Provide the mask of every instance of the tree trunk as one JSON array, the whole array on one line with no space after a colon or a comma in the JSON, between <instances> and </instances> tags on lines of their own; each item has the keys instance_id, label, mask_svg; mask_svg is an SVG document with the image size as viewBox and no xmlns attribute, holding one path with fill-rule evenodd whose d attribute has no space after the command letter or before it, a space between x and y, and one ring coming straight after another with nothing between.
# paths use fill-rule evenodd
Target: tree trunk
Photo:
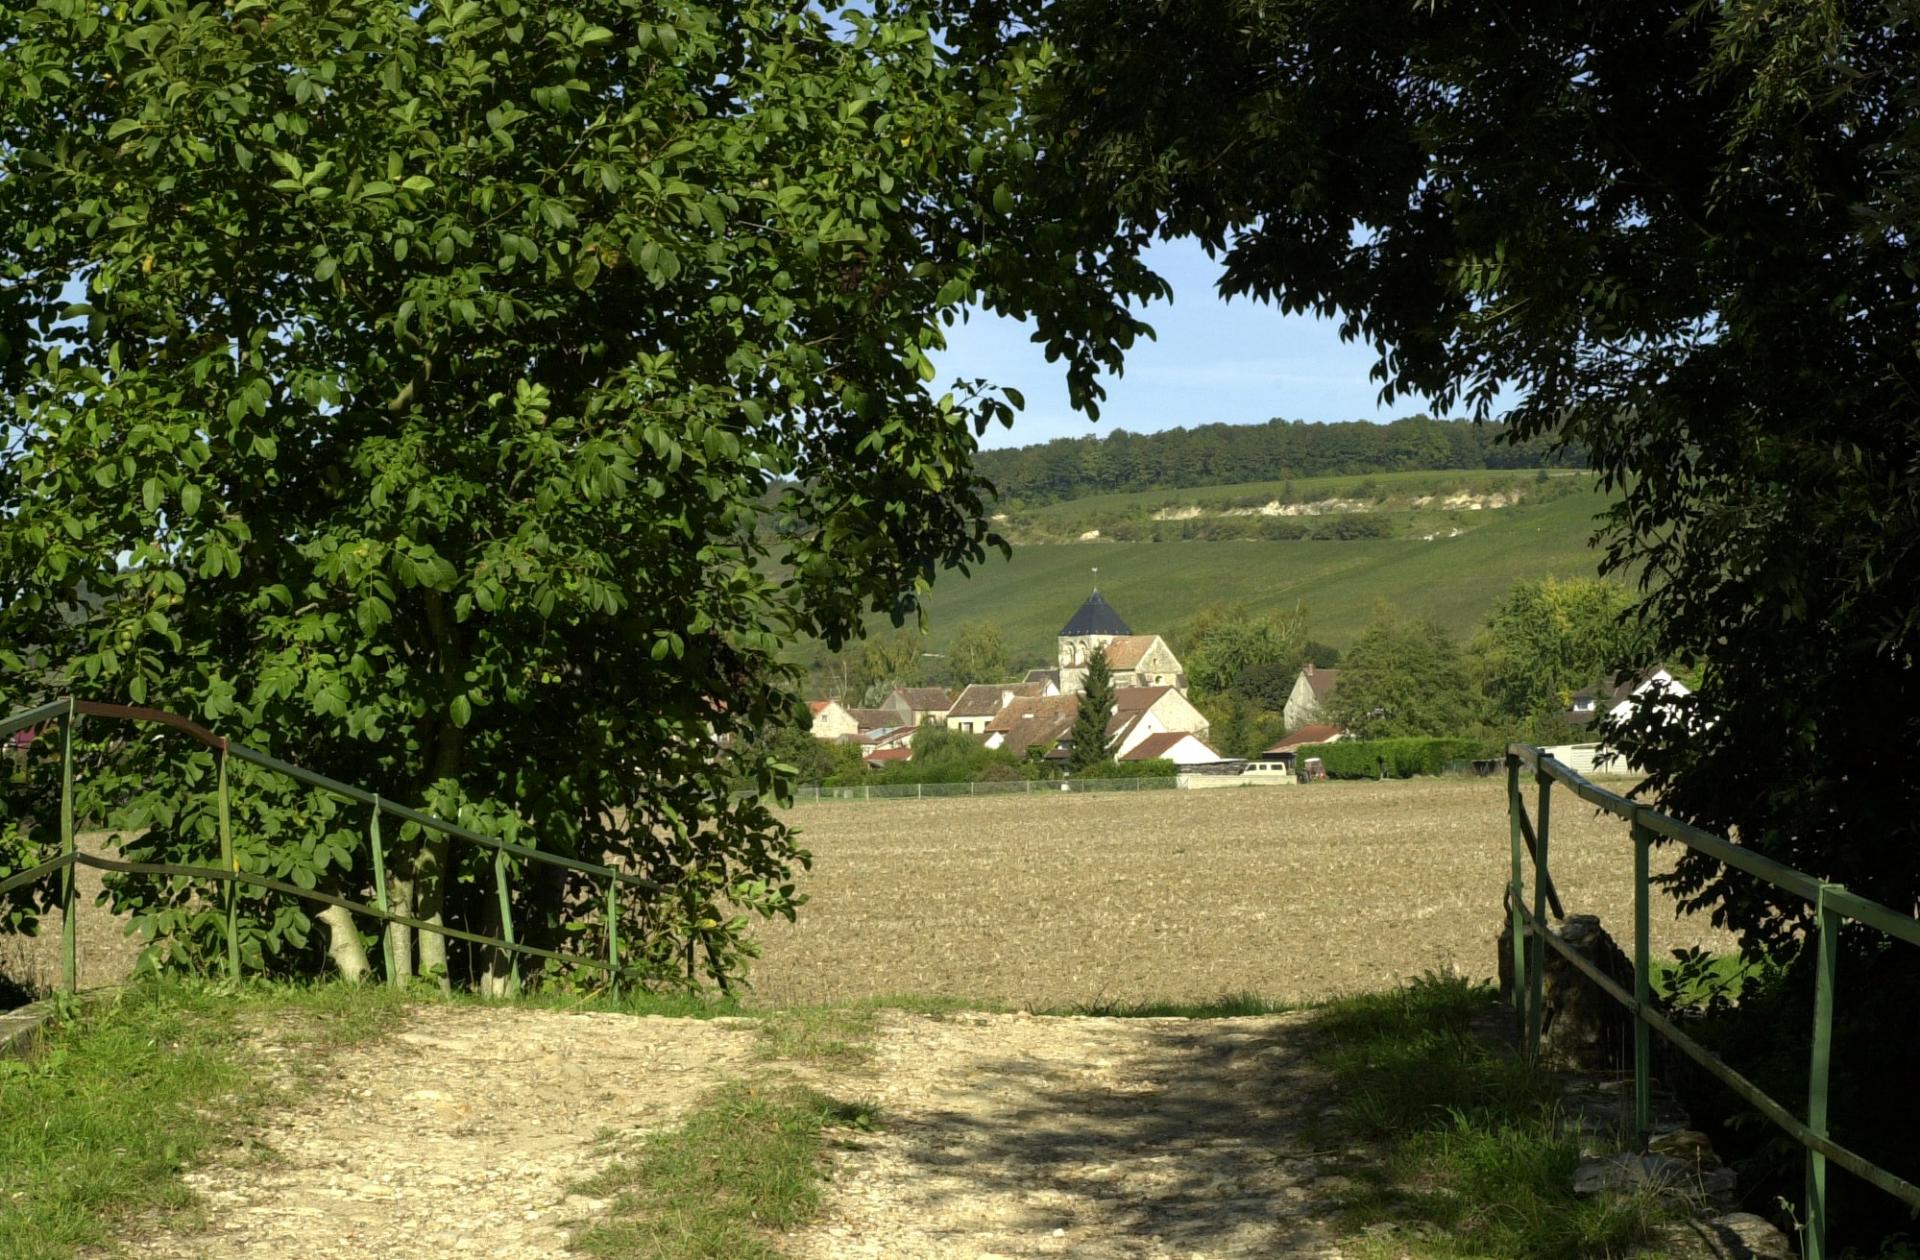
<instances>
[{"instance_id":1,"label":"tree trunk","mask_svg":"<svg viewBox=\"0 0 1920 1260\"><path fill-rule=\"evenodd\" d=\"M504 948L484 947L484 963L475 976L478 990L483 996L502 997L510 995L513 991L512 978L513 955ZM484 902L482 934L505 939L497 899L487 898Z\"/></svg>"},{"instance_id":2,"label":"tree trunk","mask_svg":"<svg viewBox=\"0 0 1920 1260\"><path fill-rule=\"evenodd\" d=\"M328 906L317 914L318 920L325 926L329 934L328 955L344 980L357 984L363 981L370 972L370 965L359 934L349 911L340 906Z\"/></svg>"},{"instance_id":3,"label":"tree trunk","mask_svg":"<svg viewBox=\"0 0 1920 1260\"><path fill-rule=\"evenodd\" d=\"M415 872L418 895L417 917L427 923L439 925L444 923L445 887L449 840L444 833L430 831L422 840ZM421 930L418 935L418 974L434 976L443 993L451 990L447 951L447 938L439 933Z\"/></svg>"},{"instance_id":4,"label":"tree trunk","mask_svg":"<svg viewBox=\"0 0 1920 1260\"><path fill-rule=\"evenodd\" d=\"M394 976L404 981L414 976L414 933L412 928L400 923L387 923L386 927L387 937L393 961ZM390 912L412 918L414 881L411 876L390 872L388 891Z\"/></svg>"}]
</instances>

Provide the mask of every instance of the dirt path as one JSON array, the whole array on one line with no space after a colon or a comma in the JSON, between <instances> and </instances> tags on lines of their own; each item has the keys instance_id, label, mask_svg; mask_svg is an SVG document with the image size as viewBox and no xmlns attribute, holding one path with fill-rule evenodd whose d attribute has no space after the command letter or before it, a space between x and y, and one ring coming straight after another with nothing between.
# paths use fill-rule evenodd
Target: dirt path
<instances>
[{"instance_id":1,"label":"dirt path","mask_svg":"<svg viewBox=\"0 0 1920 1260\"><path fill-rule=\"evenodd\" d=\"M1046 1018L1021 1015L883 1016L869 1063L849 1070L764 1062L750 1020L701 1021L483 1008L423 1007L406 1032L322 1067L323 1081L259 1141L266 1151L232 1158L189 1177L207 1204L203 1231L140 1241L138 1254L169 1257L499 1257L565 1257L569 1225L593 1217L601 1206L565 1190L609 1159L600 1136L670 1127L718 1083L786 1069L840 1098L879 1103L882 1127L837 1150L823 1215L779 1245L794 1258L1087 1256L1091 1258L1337 1256L1323 1222L1342 1156L1310 1147L1311 1119L1328 1102L1323 1082L1303 1059L1298 1016L1205 1021ZM313 1065L287 1061L289 1076Z\"/></svg>"}]
</instances>

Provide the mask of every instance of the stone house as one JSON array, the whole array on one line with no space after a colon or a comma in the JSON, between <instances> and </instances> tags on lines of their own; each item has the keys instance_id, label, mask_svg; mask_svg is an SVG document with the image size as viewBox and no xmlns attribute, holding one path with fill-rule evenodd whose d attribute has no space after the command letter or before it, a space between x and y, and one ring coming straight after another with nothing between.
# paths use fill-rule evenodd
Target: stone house
<instances>
[{"instance_id":1,"label":"stone house","mask_svg":"<svg viewBox=\"0 0 1920 1260\"><path fill-rule=\"evenodd\" d=\"M984 743L988 749L1003 749L1019 757L1027 756L1031 748L1040 747L1042 756L1052 752L1070 733L1079 713L1078 696L1015 697L990 719L985 729Z\"/></svg>"},{"instance_id":2,"label":"stone house","mask_svg":"<svg viewBox=\"0 0 1920 1260\"><path fill-rule=\"evenodd\" d=\"M1320 708L1333 696L1337 688L1339 671L1335 669L1319 669L1309 663L1302 668L1283 708L1283 717L1289 731L1321 721L1323 715Z\"/></svg>"},{"instance_id":3,"label":"stone house","mask_svg":"<svg viewBox=\"0 0 1920 1260\"><path fill-rule=\"evenodd\" d=\"M1043 682L1022 682L1018 683L974 684L966 687L953 702L946 716L946 728L970 734L984 735L991 719L1015 699L1038 698L1050 694Z\"/></svg>"},{"instance_id":4,"label":"stone house","mask_svg":"<svg viewBox=\"0 0 1920 1260\"><path fill-rule=\"evenodd\" d=\"M1182 693L1169 686L1116 688L1113 712L1107 726L1108 747L1115 759L1124 759L1137 746L1152 737L1166 733L1189 734L1201 739L1210 731L1210 723Z\"/></svg>"},{"instance_id":5,"label":"stone house","mask_svg":"<svg viewBox=\"0 0 1920 1260\"><path fill-rule=\"evenodd\" d=\"M886 698L881 707L892 710L908 725L938 725L943 723L953 701L953 696L944 689L936 687L909 687L896 689Z\"/></svg>"},{"instance_id":6,"label":"stone house","mask_svg":"<svg viewBox=\"0 0 1920 1260\"><path fill-rule=\"evenodd\" d=\"M837 700L818 700L809 702L812 719L810 733L815 738L825 740L836 740L856 735L861 727L851 712Z\"/></svg>"}]
</instances>

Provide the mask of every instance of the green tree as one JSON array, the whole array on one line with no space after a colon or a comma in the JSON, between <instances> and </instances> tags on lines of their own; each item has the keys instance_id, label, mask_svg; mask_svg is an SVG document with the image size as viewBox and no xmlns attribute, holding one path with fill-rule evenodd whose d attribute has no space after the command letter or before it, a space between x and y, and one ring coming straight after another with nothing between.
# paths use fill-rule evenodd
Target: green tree
<instances>
[{"instance_id":1,"label":"green tree","mask_svg":"<svg viewBox=\"0 0 1920 1260\"><path fill-rule=\"evenodd\" d=\"M1078 703L1078 712L1071 734L1070 772L1077 772L1108 760L1107 743L1107 727L1113 713L1114 691L1111 669L1103 647L1096 647L1088 658L1083 687Z\"/></svg>"},{"instance_id":2,"label":"green tree","mask_svg":"<svg viewBox=\"0 0 1920 1260\"><path fill-rule=\"evenodd\" d=\"M1326 705L1328 719L1345 728L1352 737L1365 739L1417 735L1459 735L1479 725L1475 698L1458 649L1446 632L1429 618L1406 618L1383 607L1345 654L1337 689Z\"/></svg>"},{"instance_id":3,"label":"green tree","mask_svg":"<svg viewBox=\"0 0 1920 1260\"><path fill-rule=\"evenodd\" d=\"M991 622L968 622L960 626L948 651L949 676L956 685L1003 681L1008 675L1008 659L999 626Z\"/></svg>"},{"instance_id":4,"label":"green tree","mask_svg":"<svg viewBox=\"0 0 1920 1260\"><path fill-rule=\"evenodd\" d=\"M1202 609L1179 637L1182 661L1191 687L1202 694L1264 689L1271 680L1265 676L1277 668L1290 674L1298 670L1306 650L1305 609L1254 616L1241 604L1215 604Z\"/></svg>"},{"instance_id":5,"label":"green tree","mask_svg":"<svg viewBox=\"0 0 1920 1260\"><path fill-rule=\"evenodd\" d=\"M1484 676L1483 691L1499 714L1542 727L1567 709L1576 690L1608 681L1620 672L1652 665L1653 635L1631 614L1634 598L1624 586L1599 578L1549 578L1517 581L1495 607L1484 635L1474 644Z\"/></svg>"},{"instance_id":6,"label":"green tree","mask_svg":"<svg viewBox=\"0 0 1920 1260\"><path fill-rule=\"evenodd\" d=\"M159 705L388 797L557 851L619 861L666 886L662 898L624 906L626 953L641 973L728 976L741 966L746 916L792 912L791 868L806 857L768 806L791 782L745 735L798 717L782 642L806 634L839 648L873 610L906 619L933 572L981 559L991 538L971 460L978 432L1013 409L991 390L926 391L944 325L970 300L1056 322L1055 305L1102 312L1104 350L1063 344L1076 398L1097 401L1093 374L1139 327L1111 294L1135 282L1011 234L1014 172L1034 158L1013 95L1027 62L956 63L909 4L829 18L807 6L586 0L566 6L294 0L210 6L158 0L133 6L9 5L0 17L0 371L13 402L0 495L0 690L30 699L54 672L86 695ZM208 856L207 756L136 741L97 768L85 807L142 834L125 851L147 861ZM367 895L365 820L243 773L240 861L338 894ZM495 906L479 856L407 833L394 838L395 897L418 916L484 923ZM185 881L130 875L113 890L162 959L195 966L218 950L206 889ZM321 956L303 910L248 895L242 945L250 968L309 971ZM522 940L593 949L596 930L568 922L591 890L518 872ZM395 933L403 971L460 968L437 936ZM331 956L354 975L367 968L365 942L344 914L327 913Z\"/></svg>"},{"instance_id":7,"label":"green tree","mask_svg":"<svg viewBox=\"0 0 1920 1260\"><path fill-rule=\"evenodd\" d=\"M922 683L925 637L916 630L900 629L889 633L869 638L853 650L854 660L849 676L850 683L849 704L877 707L897 688L916 686Z\"/></svg>"}]
</instances>

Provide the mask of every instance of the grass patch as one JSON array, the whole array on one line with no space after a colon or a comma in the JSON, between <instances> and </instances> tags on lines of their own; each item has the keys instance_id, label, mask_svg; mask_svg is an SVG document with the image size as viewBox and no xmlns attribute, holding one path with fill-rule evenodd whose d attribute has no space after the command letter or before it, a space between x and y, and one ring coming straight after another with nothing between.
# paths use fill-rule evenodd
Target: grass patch
<instances>
[{"instance_id":1,"label":"grass patch","mask_svg":"<svg viewBox=\"0 0 1920 1260\"><path fill-rule=\"evenodd\" d=\"M767 1012L760 1019L758 1027L761 1057L847 1066L863 1063L871 1054L870 1040L878 1020L878 1007L865 1004L838 1006L805 1006Z\"/></svg>"},{"instance_id":2,"label":"grass patch","mask_svg":"<svg viewBox=\"0 0 1920 1260\"><path fill-rule=\"evenodd\" d=\"M1186 1002L1170 1000L1125 1001L1107 1000L1075 1004L1038 1013L1042 1014L1117 1018L1155 1018L1210 1019L1275 1015L1300 1009L1300 1005L1270 1000L1251 994L1228 994L1208 1001Z\"/></svg>"},{"instance_id":3,"label":"grass patch","mask_svg":"<svg viewBox=\"0 0 1920 1260\"><path fill-rule=\"evenodd\" d=\"M1577 1137L1554 1123L1558 1088L1552 1076L1498 1052L1475 1033L1475 1024L1499 1004L1490 987L1460 979L1428 976L1398 990L1337 1000L1324 1006L1315 1022L1316 1055L1334 1074L1340 1088L1344 1125L1383 1150L1385 1163L1344 1202L1349 1226L1362 1233L1373 1254L1422 1257L1484 1257L1494 1260L1570 1260L1617 1256L1653 1235L1671 1212L1654 1196L1575 1198L1570 1185L1578 1156Z\"/></svg>"},{"instance_id":4,"label":"grass patch","mask_svg":"<svg viewBox=\"0 0 1920 1260\"><path fill-rule=\"evenodd\" d=\"M789 1082L767 1086L729 1085L675 1131L645 1138L637 1151L577 1188L582 1193L613 1200L608 1218L576 1235L572 1244L577 1251L608 1260L771 1260L779 1255L771 1237L804 1221L819 1209L823 1153L835 1130L871 1131L876 1117L870 1108L842 1103Z\"/></svg>"},{"instance_id":5,"label":"grass patch","mask_svg":"<svg viewBox=\"0 0 1920 1260\"><path fill-rule=\"evenodd\" d=\"M389 1026L402 999L382 990L341 986L228 988L173 981L147 981L51 1030L43 1044L26 1059L0 1058L0 1256L10 1260L48 1260L120 1240L127 1221L191 1209L195 1198L178 1179L183 1169L219 1146L281 1098L262 1086L245 1043L249 1030L271 1013L277 1032L323 1052L366 1040Z\"/></svg>"}]
</instances>

